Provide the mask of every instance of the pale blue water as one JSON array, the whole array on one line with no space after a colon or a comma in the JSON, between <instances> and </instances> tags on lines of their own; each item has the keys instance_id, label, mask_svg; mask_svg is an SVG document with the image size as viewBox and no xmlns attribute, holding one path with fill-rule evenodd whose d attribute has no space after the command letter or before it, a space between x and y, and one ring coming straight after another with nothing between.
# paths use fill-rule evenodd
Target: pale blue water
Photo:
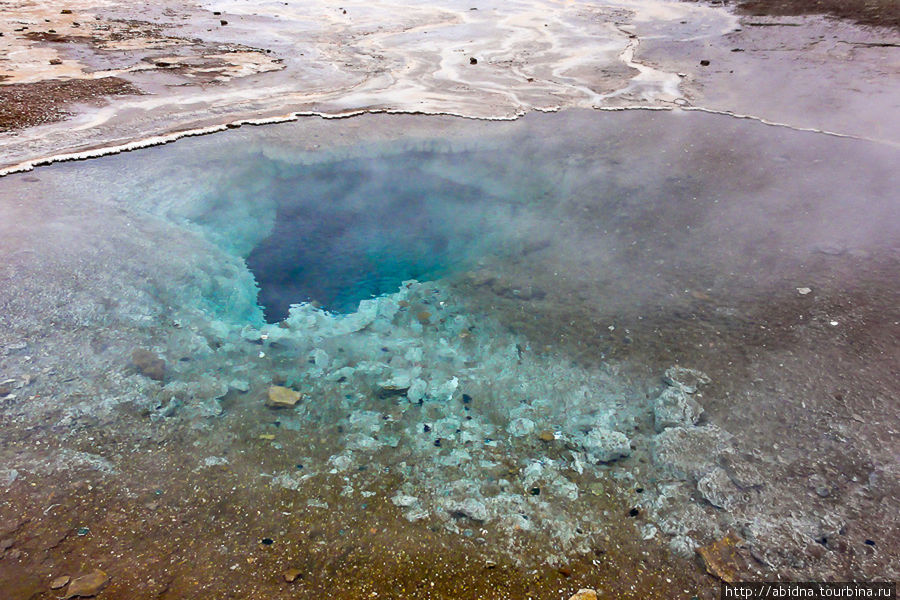
<instances>
[{"instance_id":1,"label":"pale blue water","mask_svg":"<svg viewBox=\"0 0 900 600\"><path fill-rule=\"evenodd\" d=\"M171 419L215 432L219 417L243 424L236 446L276 427L263 404L272 383L294 386L310 399L278 414L278 440L264 450L272 468L258 477L318 503L297 474L342 474L359 491L387 472L397 478L379 495L397 499L395 514L464 534L477 520L505 552L518 553L506 540L534 536L547 556L589 551L592 536L603 535L606 516L596 512L589 486L604 478L642 486L647 519L651 519L658 477L697 490L698 482L658 460L653 450L673 418L714 445L728 438L703 427L694 404L659 407L662 374L670 364L719 368L719 382L755 378L757 365L792 345L800 330L845 335L845 323L865 323L855 309L875 302L889 321L896 308L878 284L897 271L899 161L893 148L703 114L569 112L498 123L379 115L345 122L308 121L234 131L82 163L61 164L0 180L0 251L4 252L0 323L4 377L31 382L25 419L70 423L85 416L109 419L117 403L132 403L152 422ZM163 381L138 374L130 358L135 348L148 348L167 362ZM635 384L607 357L624 347L653 371ZM756 397L739 411L720 411L714 418L775 426L758 418ZM680 552L696 543L672 529L664 540ZM789 381L826 382L830 371L809 369ZM826 300L846 287L859 294L852 303ZM552 453L537 434L550 431L559 445ZM794 397L834 397L826 386ZM766 522L767 515L747 512L746 522Z\"/></svg>"}]
</instances>

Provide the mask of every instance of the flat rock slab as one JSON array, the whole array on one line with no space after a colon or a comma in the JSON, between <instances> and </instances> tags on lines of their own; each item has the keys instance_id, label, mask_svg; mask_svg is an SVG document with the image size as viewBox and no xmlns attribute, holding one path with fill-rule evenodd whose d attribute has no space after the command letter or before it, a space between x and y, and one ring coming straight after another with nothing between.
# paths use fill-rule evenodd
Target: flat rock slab
<instances>
[{"instance_id":1,"label":"flat rock slab","mask_svg":"<svg viewBox=\"0 0 900 600\"><path fill-rule=\"evenodd\" d=\"M741 553L739 546L743 541L735 532L730 532L721 539L696 549L697 553L701 558L707 571L712 575L727 583L733 583L737 581L746 580L746 573L750 570L747 561Z\"/></svg>"},{"instance_id":2,"label":"flat rock slab","mask_svg":"<svg viewBox=\"0 0 900 600\"><path fill-rule=\"evenodd\" d=\"M99 593L106 585L109 581L109 576L103 571L98 569L91 573L78 578L72 581L67 590L66 599L78 597L92 597Z\"/></svg>"},{"instance_id":3,"label":"flat rock slab","mask_svg":"<svg viewBox=\"0 0 900 600\"><path fill-rule=\"evenodd\" d=\"M283 408L295 406L301 399L301 393L282 386L271 386L268 391L268 398L265 404L272 408Z\"/></svg>"}]
</instances>

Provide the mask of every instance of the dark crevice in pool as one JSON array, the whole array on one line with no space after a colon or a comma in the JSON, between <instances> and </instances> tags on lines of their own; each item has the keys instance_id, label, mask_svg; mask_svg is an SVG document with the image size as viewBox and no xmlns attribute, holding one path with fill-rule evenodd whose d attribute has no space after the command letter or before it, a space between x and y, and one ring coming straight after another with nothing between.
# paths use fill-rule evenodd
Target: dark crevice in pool
<instances>
[{"instance_id":1,"label":"dark crevice in pool","mask_svg":"<svg viewBox=\"0 0 900 600\"><path fill-rule=\"evenodd\" d=\"M258 300L269 323L286 319L291 304L312 301L333 312L353 312L361 300L396 291L405 279L435 279L463 265L473 246L479 244L487 234L485 219L477 217L487 194L477 187L454 182L419 168L422 157L411 155L388 159L350 160L303 167L286 177L273 179L269 191L276 200L277 210L272 233L253 249L245 259L260 288Z\"/></svg>"}]
</instances>

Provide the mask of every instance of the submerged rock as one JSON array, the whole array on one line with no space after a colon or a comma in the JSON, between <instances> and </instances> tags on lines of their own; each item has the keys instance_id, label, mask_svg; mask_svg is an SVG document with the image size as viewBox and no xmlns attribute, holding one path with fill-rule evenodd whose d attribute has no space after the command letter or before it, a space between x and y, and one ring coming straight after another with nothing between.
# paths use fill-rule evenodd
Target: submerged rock
<instances>
[{"instance_id":1,"label":"submerged rock","mask_svg":"<svg viewBox=\"0 0 900 600\"><path fill-rule=\"evenodd\" d=\"M570 600L597 600L598 596L596 591L592 589L581 589L568 599Z\"/></svg>"},{"instance_id":2,"label":"submerged rock","mask_svg":"<svg viewBox=\"0 0 900 600\"><path fill-rule=\"evenodd\" d=\"M403 508L407 508L412 506L418 503L418 498L409 495L398 494L391 498L392 503L397 506Z\"/></svg>"},{"instance_id":3,"label":"submerged rock","mask_svg":"<svg viewBox=\"0 0 900 600\"><path fill-rule=\"evenodd\" d=\"M483 503L473 498L469 498L461 501L450 503L446 508L448 513L455 518L468 518L476 521L483 522L488 520L489 516L487 508Z\"/></svg>"},{"instance_id":4,"label":"submerged rock","mask_svg":"<svg viewBox=\"0 0 900 600\"><path fill-rule=\"evenodd\" d=\"M631 453L630 441L623 433L602 428L594 428L585 436L582 445L589 458L594 462L608 462L629 456Z\"/></svg>"},{"instance_id":5,"label":"submerged rock","mask_svg":"<svg viewBox=\"0 0 900 600\"><path fill-rule=\"evenodd\" d=\"M135 349L132 354L131 360L133 364L141 374L151 379L162 382L165 378L166 366L166 362L155 354L145 349Z\"/></svg>"},{"instance_id":6,"label":"submerged rock","mask_svg":"<svg viewBox=\"0 0 900 600\"><path fill-rule=\"evenodd\" d=\"M104 571L98 569L91 573L78 578L72 581L67 590L65 598L90 597L97 595L107 584L110 578Z\"/></svg>"},{"instance_id":7,"label":"submerged rock","mask_svg":"<svg viewBox=\"0 0 900 600\"><path fill-rule=\"evenodd\" d=\"M731 510L744 501L744 496L740 489L736 486L724 469L717 467L702 477L697 484L697 488L701 495L713 506L727 510Z\"/></svg>"},{"instance_id":8,"label":"submerged rock","mask_svg":"<svg viewBox=\"0 0 900 600\"><path fill-rule=\"evenodd\" d=\"M712 575L727 583L732 583L736 581L748 581L746 574L749 570L746 559L742 556L739 546L743 543L742 539L733 532L729 532L721 539L696 549L697 553L701 558L707 571Z\"/></svg>"},{"instance_id":9,"label":"submerged rock","mask_svg":"<svg viewBox=\"0 0 900 600\"><path fill-rule=\"evenodd\" d=\"M529 434L533 432L535 428L535 424L532 420L522 417L514 420L508 425L507 429L510 434L515 437L521 437Z\"/></svg>"},{"instance_id":10,"label":"submerged rock","mask_svg":"<svg viewBox=\"0 0 900 600\"><path fill-rule=\"evenodd\" d=\"M66 586L71 580L70 576L64 575L66 576L60 576L51 581L50 585L50 589L55 590L60 589Z\"/></svg>"},{"instance_id":11,"label":"submerged rock","mask_svg":"<svg viewBox=\"0 0 900 600\"><path fill-rule=\"evenodd\" d=\"M280 408L293 407L300 401L301 397L300 392L281 386L271 386L268 391L268 395L266 405L272 408Z\"/></svg>"},{"instance_id":12,"label":"submerged rock","mask_svg":"<svg viewBox=\"0 0 900 600\"><path fill-rule=\"evenodd\" d=\"M655 429L658 433L669 427L694 426L698 423L703 413L703 409L697 401L681 387L668 387L655 399L653 408Z\"/></svg>"},{"instance_id":13,"label":"submerged rock","mask_svg":"<svg viewBox=\"0 0 900 600\"><path fill-rule=\"evenodd\" d=\"M667 385L678 388L689 394L693 394L697 392L701 386L708 384L711 380L706 374L700 371L678 366L673 366L666 370L664 376L664 380Z\"/></svg>"},{"instance_id":14,"label":"submerged rock","mask_svg":"<svg viewBox=\"0 0 900 600\"><path fill-rule=\"evenodd\" d=\"M664 473L672 477L685 480L692 479L698 480L716 467L717 457L729 448L730 434L714 425L708 425L700 427L673 427L667 429L655 437L652 448L652 456L654 463L662 469Z\"/></svg>"}]
</instances>

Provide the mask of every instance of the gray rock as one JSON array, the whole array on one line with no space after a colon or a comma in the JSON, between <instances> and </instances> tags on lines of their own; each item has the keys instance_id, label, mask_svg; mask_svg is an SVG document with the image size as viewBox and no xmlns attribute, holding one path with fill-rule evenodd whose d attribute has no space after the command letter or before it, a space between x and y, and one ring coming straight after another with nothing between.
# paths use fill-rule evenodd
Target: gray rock
<instances>
[{"instance_id":1,"label":"gray rock","mask_svg":"<svg viewBox=\"0 0 900 600\"><path fill-rule=\"evenodd\" d=\"M831 496L831 490L825 478L818 474L814 474L809 477L809 487L820 497L825 498Z\"/></svg>"},{"instance_id":2,"label":"gray rock","mask_svg":"<svg viewBox=\"0 0 900 600\"><path fill-rule=\"evenodd\" d=\"M653 407L655 430L660 432L667 428L672 427L692 426L698 423L703 413L703 409L697 401L682 387L668 387L655 399Z\"/></svg>"},{"instance_id":3,"label":"gray rock","mask_svg":"<svg viewBox=\"0 0 900 600\"><path fill-rule=\"evenodd\" d=\"M678 479L686 480L691 479L698 480L715 468L718 455L728 449L731 435L714 425L707 425L700 427L671 427L654 437L651 453L653 461L666 475Z\"/></svg>"},{"instance_id":4,"label":"gray rock","mask_svg":"<svg viewBox=\"0 0 900 600\"><path fill-rule=\"evenodd\" d=\"M584 437L582 445L589 458L595 462L609 462L631 455L630 440L622 433L598 427L593 429Z\"/></svg>"},{"instance_id":5,"label":"gray rock","mask_svg":"<svg viewBox=\"0 0 900 600\"><path fill-rule=\"evenodd\" d=\"M535 428L535 424L532 420L522 417L516 419L509 423L507 429L510 434L515 437L521 437L529 434L533 432Z\"/></svg>"},{"instance_id":6,"label":"gray rock","mask_svg":"<svg viewBox=\"0 0 900 600\"><path fill-rule=\"evenodd\" d=\"M13 483L18 477L19 473L16 469L5 469L0 471L0 486L7 487Z\"/></svg>"},{"instance_id":7,"label":"gray rock","mask_svg":"<svg viewBox=\"0 0 900 600\"><path fill-rule=\"evenodd\" d=\"M446 506L447 512L455 518L461 518L465 517L476 521L483 522L489 519L488 511L485 505L481 502L473 498L468 498L462 501L452 502Z\"/></svg>"},{"instance_id":8,"label":"gray rock","mask_svg":"<svg viewBox=\"0 0 900 600\"><path fill-rule=\"evenodd\" d=\"M700 371L683 367L673 366L666 370L664 377L664 382L673 387L679 388L689 394L695 394L700 387L709 383L711 379L705 374Z\"/></svg>"},{"instance_id":9,"label":"gray rock","mask_svg":"<svg viewBox=\"0 0 900 600\"><path fill-rule=\"evenodd\" d=\"M393 504L399 507L404 508L410 507L418 503L418 498L414 497L415 496L400 494L398 494L392 497L391 500Z\"/></svg>"},{"instance_id":10,"label":"gray rock","mask_svg":"<svg viewBox=\"0 0 900 600\"><path fill-rule=\"evenodd\" d=\"M718 463L726 472L736 486L742 490L746 490L763 487L765 484L765 479L757 466L750 462L750 457L740 458L735 451L726 451L720 455Z\"/></svg>"},{"instance_id":11,"label":"gray rock","mask_svg":"<svg viewBox=\"0 0 900 600\"><path fill-rule=\"evenodd\" d=\"M697 543L691 538L685 535L677 535L670 540L669 547L674 554L683 558L693 558L695 554L695 548L697 547Z\"/></svg>"},{"instance_id":12,"label":"gray rock","mask_svg":"<svg viewBox=\"0 0 900 600\"><path fill-rule=\"evenodd\" d=\"M745 497L741 491L733 482L725 470L721 468L717 467L699 479L697 484L697 488L703 498L710 502L713 506L724 509L729 511L745 501Z\"/></svg>"}]
</instances>

